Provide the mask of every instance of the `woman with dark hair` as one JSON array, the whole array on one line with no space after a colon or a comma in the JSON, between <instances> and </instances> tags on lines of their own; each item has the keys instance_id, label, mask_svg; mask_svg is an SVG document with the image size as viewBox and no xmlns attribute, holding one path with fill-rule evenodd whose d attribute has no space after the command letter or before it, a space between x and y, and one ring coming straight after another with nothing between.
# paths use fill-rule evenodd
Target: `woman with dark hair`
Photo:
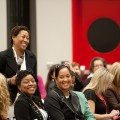
<instances>
[{"instance_id":1,"label":"woman with dark hair","mask_svg":"<svg viewBox=\"0 0 120 120\"><path fill-rule=\"evenodd\" d=\"M100 57L95 57L91 60L90 65L90 74L84 82L84 86L87 86L85 85L89 84L90 81L93 76L94 72L100 68L103 67L107 68L106 67L107 64L104 58Z\"/></svg>"},{"instance_id":2,"label":"woman with dark hair","mask_svg":"<svg viewBox=\"0 0 120 120\"><path fill-rule=\"evenodd\" d=\"M32 51L27 50L27 48L30 42L30 33L29 29L25 26L15 26L11 31L11 47L9 48L4 51L0 52L0 72L4 74L7 79L9 86L10 95L12 103L14 103L17 94L16 77L17 71L21 70L32 69L37 76L37 63L35 55L31 52Z\"/></svg>"},{"instance_id":3,"label":"woman with dark hair","mask_svg":"<svg viewBox=\"0 0 120 120\"><path fill-rule=\"evenodd\" d=\"M16 79L16 83L19 90L19 92L20 94L15 102L14 111L16 120L36 120L34 119L39 120L47 120L48 118L47 112L44 109L43 104L40 98L33 95L35 93L37 86L35 78L36 80L36 78L34 74L33 73L33 72L27 70L23 70L19 72Z\"/></svg>"},{"instance_id":4,"label":"woman with dark hair","mask_svg":"<svg viewBox=\"0 0 120 120\"><path fill-rule=\"evenodd\" d=\"M94 120L94 118L92 114L88 109L86 111L85 109L88 108L86 104L86 103L84 105L84 111L83 109L81 110L80 98L82 97L83 102L84 102L87 102L86 101L85 97L77 93L72 91L71 89L72 83L71 71L69 67L64 65L57 65L55 68L54 78L55 80L55 84L56 84L52 90L50 91L45 99L44 105L45 109L51 117L52 120L86 120ZM85 111L84 113L82 112Z\"/></svg>"},{"instance_id":5,"label":"woman with dark hair","mask_svg":"<svg viewBox=\"0 0 120 120\"><path fill-rule=\"evenodd\" d=\"M55 71L55 67L59 64L55 64L51 66L48 72L47 77L46 85L45 86L47 93L51 90L52 90L55 84L54 77L55 79L55 73L54 75Z\"/></svg>"}]
</instances>

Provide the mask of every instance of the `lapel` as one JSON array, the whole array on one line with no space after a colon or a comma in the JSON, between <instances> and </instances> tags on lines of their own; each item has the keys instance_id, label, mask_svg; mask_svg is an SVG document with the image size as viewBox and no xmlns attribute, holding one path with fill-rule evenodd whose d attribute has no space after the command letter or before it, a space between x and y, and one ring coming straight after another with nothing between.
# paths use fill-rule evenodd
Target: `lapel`
<instances>
[{"instance_id":1,"label":"lapel","mask_svg":"<svg viewBox=\"0 0 120 120\"><path fill-rule=\"evenodd\" d=\"M34 61L35 61L33 56L27 49L25 52L26 67L26 69L32 69L34 66L35 65Z\"/></svg>"},{"instance_id":2,"label":"lapel","mask_svg":"<svg viewBox=\"0 0 120 120\"><path fill-rule=\"evenodd\" d=\"M13 52L12 48L9 48L7 51L7 55L6 53L7 59L7 63L10 68L15 72L17 72L17 64L15 58L13 54Z\"/></svg>"},{"instance_id":3,"label":"lapel","mask_svg":"<svg viewBox=\"0 0 120 120\"><path fill-rule=\"evenodd\" d=\"M80 103L78 102L80 102L78 97L72 90L70 93L71 101L75 110L75 111L79 111L80 107Z\"/></svg>"},{"instance_id":4,"label":"lapel","mask_svg":"<svg viewBox=\"0 0 120 120\"><path fill-rule=\"evenodd\" d=\"M63 102L66 104L69 109L75 113L79 110L80 107L78 106L80 106L79 101L76 95L71 91L70 94L70 98L71 104L70 104L63 94L61 90L59 90L56 86L55 88L55 92L58 94L62 101ZM56 91L57 89L57 93Z\"/></svg>"}]
</instances>

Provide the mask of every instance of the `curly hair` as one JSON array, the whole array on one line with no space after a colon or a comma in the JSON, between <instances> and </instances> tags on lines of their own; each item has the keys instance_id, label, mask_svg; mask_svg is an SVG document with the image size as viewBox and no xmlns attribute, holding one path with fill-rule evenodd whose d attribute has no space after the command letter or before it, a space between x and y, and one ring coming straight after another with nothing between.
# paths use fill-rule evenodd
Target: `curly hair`
<instances>
[{"instance_id":1,"label":"curly hair","mask_svg":"<svg viewBox=\"0 0 120 120\"><path fill-rule=\"evenodd\" d=\"M11 38L11 45L13 45L13 41L12 37L14 37L18 35L20 31L24 30L28 32L30 36L30 32L29 29L25 26L16 26L12 28L11 33L10 40Z\"/></svg>"},{"instance_id":2,"label":"curly hair","mask_svg":"<svg viewBox=\"0 0 120 120\"><path fill-rule=\"evenodd\" d=\"M7 84L5 76L0 73L0 117L3 119L7 119L8 115L8 109L10 105L10 97Z\"/></svg>"}]
</instances>

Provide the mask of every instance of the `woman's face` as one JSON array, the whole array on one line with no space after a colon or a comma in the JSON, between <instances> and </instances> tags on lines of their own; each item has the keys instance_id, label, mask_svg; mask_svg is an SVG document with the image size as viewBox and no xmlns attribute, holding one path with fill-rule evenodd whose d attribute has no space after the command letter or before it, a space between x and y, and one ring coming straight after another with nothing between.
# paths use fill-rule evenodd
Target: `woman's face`
<instances>
[{"instance_id":1,"label":"woman's face","mask_svg":"<svg viewBox=\"0 0 120 120\"><path fill-rule=\"evenodd\" d=\"M23 78L19 87L19 90L24 93L31 96L32 95L35 93L36 87L36 85L37 87L36 82L33 76L31 75L27 75L27 76Z\"/></svg>"},{"instance_id":2,"label":"woman's face","mask_svg":"<svg viewBox=\"0 0 120 120\"><path fill-rule=\"evenodd\" d=\"M102 67L104 67L103 62L100 60L95 60L94 63L93 72L94 72L98 69Z\"/></svg>"},{"instance_id":3,"label":"woman's face","mask_svg":"<svg viewBox=\"0 0 120 120\"><path fill-rule=\"evenodd\" d=\"M27 31L23 30L21 30L17 36L12 37L13 41L13 45L16 49L21 51L25 51L29 43L29 33Z\"/></svg>"},{"instance_id":4,"label":"woman's face","mask_svg":"<svg viewBox=\"0 0 120 120\"><path fill-rule=\"evenodd\" d=\"M58 77L56 79L56 83L59 88L60 89L64 92L69 91L71 87L72 83L72 80L71 75L68 69L69 68L64 67L66 68L62 68L59 72Z\"/></svg>"},{"instance_id":5,"label":"woman's face","mask_svg":"<svg viewBox=\"0 0 120 120\"><path fill-rule=\"evenodd\" d=\"M79 66L78 67L77 65L73 67L74 72L78 74L79 76L81 73Z\"/></svg>"}]
</instances>

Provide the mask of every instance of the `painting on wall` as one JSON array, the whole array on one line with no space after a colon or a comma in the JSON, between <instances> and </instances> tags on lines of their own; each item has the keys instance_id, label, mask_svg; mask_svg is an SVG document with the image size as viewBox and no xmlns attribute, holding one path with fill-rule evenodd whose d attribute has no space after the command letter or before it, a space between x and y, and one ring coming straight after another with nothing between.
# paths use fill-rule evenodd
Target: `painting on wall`
<instances>
[{"instance_id":1,"label":"painting on wall","mask_svg":"<svg viewBox=\"0 0 120 120\"><path fill-rule=\"evenodd\" d=\"M92 58L97 56L102 57L106 59L108 63L112 63L116 61L120 61L120 15L120 9L119 4L120 6L120 0L72 0L72 21L73 49L73 61L79 62L80 64L85 65L88 69L89 67L89 65Z\"/></svg>"}]
</instances>

